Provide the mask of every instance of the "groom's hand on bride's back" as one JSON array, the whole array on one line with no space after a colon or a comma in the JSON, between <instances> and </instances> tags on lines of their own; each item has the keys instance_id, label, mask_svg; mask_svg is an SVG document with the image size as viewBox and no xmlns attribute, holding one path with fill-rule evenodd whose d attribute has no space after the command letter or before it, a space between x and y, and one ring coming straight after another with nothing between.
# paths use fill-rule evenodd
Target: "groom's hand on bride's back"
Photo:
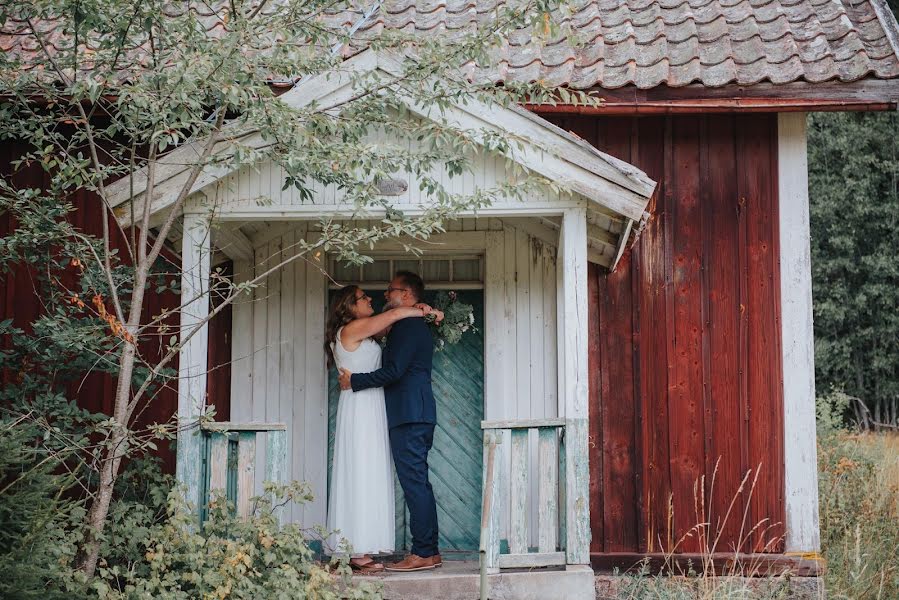
<instances>
[{"instance_id":1,"label":"groom's hand on bride's back","mask_svg":"<svg viewBox=\"0 0 899 600\"><path fill-rule=\"evenodd\" d=\"M351 390L351 377L352 373L344 368L339 368L338 382L341 390Z\"/></svg>"}]
</instances>

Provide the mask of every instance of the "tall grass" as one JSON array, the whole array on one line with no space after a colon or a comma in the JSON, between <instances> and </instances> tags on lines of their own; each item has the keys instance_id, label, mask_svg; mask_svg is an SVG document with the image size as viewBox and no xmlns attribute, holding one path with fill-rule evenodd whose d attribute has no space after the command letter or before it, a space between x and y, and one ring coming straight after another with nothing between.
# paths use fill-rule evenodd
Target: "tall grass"
<instances>
[{"instance_id":1,"label":"tall grass","mask_svg":"<svg viewBox=\"0 0 899 600\"><path fill-rule=\"evenodd\" d=\"M679 538L672 537L674 507L669 499L667 531L656 540L657 546L663 548L664 562L660 573L650 574L649 565L646 561L638 572L627 575L615 591L613 598L624 600L777 600L794 597L788 573L771 573L763 563L761 554L740 554L736 549L754 547L759 553L772 552L780 545L781 538L771 532L778 529L781 523L770 523L767 518L753 524L748 521L748 508L760 474L760 468L748 471L733 494L726 511L711 521L709 505L716 483L717 463L706 494L705 477L700 478L694 485L694 512L696 523ZM690 546L699 548L699 559L694 563L684 564L677 556L689 540ZM733 520L739 521L738 543L730 542L726 548L722 538L726 525ZM728 558L727 564L721 565L722 554Z\"/></svg>"},{"instance_id":2,"label":"tall grass","mask_svg":"<svg viewBox=\"0 0 899 600\"><path fill-rule=\"evenodd\" d=\"M819 432L818 449L821 536L822 550L827 562L825 578L829 598L860 600L899 600L899 435L868 433L860 434L834 430Z\"/></svg>"}]
</instances>

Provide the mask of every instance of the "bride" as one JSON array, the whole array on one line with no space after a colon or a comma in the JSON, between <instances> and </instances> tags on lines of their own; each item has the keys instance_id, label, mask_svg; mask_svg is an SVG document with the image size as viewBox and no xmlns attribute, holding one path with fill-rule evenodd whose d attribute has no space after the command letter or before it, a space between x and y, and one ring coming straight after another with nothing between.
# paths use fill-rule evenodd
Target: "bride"
<instances>
[{"instance_id":1,"label":"bride","mask_svg":"<svg viewBox=\"0 0 899 600\"><path fill-rule=\"evenodd\" d=\"M384 571L384 565L372 559L371 554L393 552L395 539L394 496L393 472L383 388L372 388L355 392L351 390L341 391L338 404L327 526L329 531L340 533L331 538L331 547L343 553L352 552L350 564L353 569L368 573ZM376 315L372 307L372 299L357 286L347 286L337 293L331 304L325 332L325 349L329 365L361 373L375 371L381 367L381 346L371 338L383 332L398 320L423 316L433 311L440 321L444 315L424 304L395 308ZM338 536L347 543L339 548L335 540Z\"/></svg>"}]
</instances>

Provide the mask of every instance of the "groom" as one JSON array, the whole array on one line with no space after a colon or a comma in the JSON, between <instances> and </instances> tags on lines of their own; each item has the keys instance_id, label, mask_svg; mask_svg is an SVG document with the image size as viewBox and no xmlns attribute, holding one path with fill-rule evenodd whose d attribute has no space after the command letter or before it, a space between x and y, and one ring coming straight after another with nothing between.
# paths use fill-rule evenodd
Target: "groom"
<instances>
[{"instance_id":1,"label":"groom","mask_svg":"<svg viewBox=\"0 0 899 600\"><path fill-rule=\"evenodd\" d=\"M436 407L431 384L433 339L424 319L410 318L395 322L387 337L387 344L382 356L382 368L370 373L351 373L344 369L340 370L339 381L341 389L357 391L379 387L384 388L391 449L397 474L404 493L410 516L410 528L413 542L410 555L386 569L393 571L414 571L432 569L443 564L438 549L438 528L435 498L428 477L428 453L432 445L436 419ZM406 271L398 271L385 292L388 308L411 306L423 301L424 283L417 274Z\"/></svg>"}]
</instances>

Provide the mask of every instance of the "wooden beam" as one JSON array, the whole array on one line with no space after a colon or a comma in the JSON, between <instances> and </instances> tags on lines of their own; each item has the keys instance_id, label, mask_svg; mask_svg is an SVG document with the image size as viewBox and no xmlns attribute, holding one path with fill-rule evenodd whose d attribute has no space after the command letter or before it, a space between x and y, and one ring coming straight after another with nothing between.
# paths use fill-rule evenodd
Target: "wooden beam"
<instances>
[{"instance_id":1,"label":"wooden beam","mask_svg":"<svg viewBox=\"0 0 899 600\"><path fill-rule=\"evenodd\" d=\"M528 109L542 115L557 114L582 114L615 115L702 113L757 112L866 111L896 110L899 105L899 80L868 78L853 82L824 82L818 83L798 82L783 84L762 83L751 85L731 84L714 88L696 84L679 87L658 86L644 90L631 85L612 90L598 88L594 90L604 101L600 107L561 105L527 105Z\"/></svg>"},{"instance_id":2,"label":"wooden beam","mask_svg":"<svg viewBox=\"0 0 899 600\"><path fill-rule=\"evenodd\" d=\"M185 338L205 320L209 312L209 287L211 247L208 214L197 212L184 214L182 245L182 262L181 295L183 307L180 313L180 325L181 351L179 355L178 402L178 421L176 478L179 484L186 486L186 500L196 507L200 507L200 479L201 473L200 436L195 434L199 416L205 411L208 334L208 324L203 324L189 339Z\"/></svg>"},{"instance_id":3,"label":"wooden beam","mask_svg":"<svg viewBox=\"0 0 899 600\"><path fill-rule=\"evenodd\" d=\"M565 418L548 418L546 419L521 419L509 420L481 421L481 429L528 429L544 427L563 427L565 424Z\"/></svg>"},{"instance_id":4,"label":"wooden beam","mask_svg":"<svg viewBox=\"0 0 899 600\"><path fill-rule=\"evenodd\" d=\"M246 261L252 260L254 255L253 245L249 238L240 230L239 225L222 223L213 227L213 245L233 260Z\"/></svg>"},{"instance_id":5,"label":"wooden beam","mask_svg":"<svg viewBox=\"0 0 899 600\"><path fill-rule=\"evenodd\" d=\"M587 336L587 243L585 209L573 209L565 211L562 222L560 256L562 287L560 309L564 326L558 335L564 348L563 360L558 372L564 383L559 412L566 420L565 434L566 530L566 552L568 565L589 564L590 529L589 524L588 407Z\"/></svg>"},{"instance_id":6,"label":"wooden beam","mask_svg":"<svg viewBox=\"0 0 899 600\"><path fill-rule=\"evenodd\" d=\"M259 432L286 431L286 423L280 423L248 422L241 423L233 422L208 422L202 424L201 428L205 431L224 432Z\"/></svg>"},{"instance_id":7,"label":"wooden beam","mask_svg":"<svg viewBox=\"0 0 899 600\"><path fill-rule=\"evenodd\" d=\"M614 552L612 553L593 553L590 557L592 567L598 572L610 573L617 571L622 574L639 572L645 568L649 568L649 575L682 575L691 571L703 573L705 568L719 576L731 575L749 577L758 577L781 576L786 573L800 577L814 577L823 576L826 567L823 559L814 555L808 556L791 556L779 554L749 554L725 552L707 554L695 553L674 554L654 553L641 554L637 553Z\"/></svg>"},{"instance_id":8,"label":"wooden beam","mask_svg":"<svg viewBox=\"0 0 899 600\"><path fill-rule=\"evenodd\" d=\"M816 450L815 400L809 205L805 114L778 115L778 161L779 209L781 326L784 412L785 548L787 552L814 552L820 549L818 488Z\"/></svg>"},{"instance_id":9,"label":"wooden beam","mask_svg":"<svg viewBox=\"0 0 899 600\"><path fill-rule=\"evenodd\" d=\"M386 210L372 208L362 213L353 204L321 205L276 205L260 206L247 202L222 206L215 218L220 221L305 221L316 220L329 216L345 219L382 219L386 214ZM586 207L588 201L581 199L574 199L569 201L537 201L517 203L498 203L473 211L464 211L457 217L528 217L557 215L569 208ZM429 207L425 205L402 206L404 214L411 216L418 216L426 212Z\"/></svg>"},{"instance_id":10,"label":"wooden beam","mask_svg":"<svg viewBox=\"0 0 899 600\"><path fill-rule=\"evenodd\" d=\"M538 218L521 218L512 217L502 219L502 221L553 247L558 247L559 240L558 231L550 228L545 225Z\"/></svg>"},{"instance_id":11,"label":"wooden beam","mask_svg":"<svg viewBox=\"0 0 899 600\"><path fill-rule=\"evenodd\" d=\"M614 270L621 258L625 250L634 221L629 219L618 241L618 242L614 258L610 267L610 271Z\"/></svg>"},{"instance_id":12,"label":"wooden beam","mask_svg":"<svg viewBox=\"0 0 899 600\"><path fill-rule=\"evenodd\" d=\"M525 552L517 553L503 554L499 556L499 567L502 569L515 568L533 568L551 566L564 565L566 558L564 552Z\"/></svg>"}]
</instances>

